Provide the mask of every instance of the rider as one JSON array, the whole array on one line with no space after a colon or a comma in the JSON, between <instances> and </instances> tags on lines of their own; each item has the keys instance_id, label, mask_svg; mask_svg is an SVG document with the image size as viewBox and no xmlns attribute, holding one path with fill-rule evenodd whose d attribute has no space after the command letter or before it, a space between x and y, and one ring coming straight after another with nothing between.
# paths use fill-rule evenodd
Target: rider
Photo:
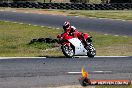
<instances>
[{"instance_id":1,"label":"rider","mask_svg":"<svg viewBox=\"0 0 132 88\"><path fill-rule=\"evenodd\" d=\"M66 21L66 23L65 21L63 25L64 33L65 31L68 35L72 35L72 36L76 37L81 40L84 45L84 46L87 50L87 46L86 48L87 44L87 43L84 37L85 37L85 35L87 34L78 32L76 28L75 27L70 25L70 22ZM83 39L82 37L83 35Z\"/></svg>"},{"instance_id":2,"label":"rider","mask_svg":"<svg viewBox=\"0 0 132 88\"><path fill-rule=\"evenodd\" d=\"M77 34L80 34L76 29L75 27L70 25L70 22L66 21L67 22L64 22L63 26L64 32L67 32L67 34L75 36L75 34L77 38Z\"/></svg>"}]
</instances>

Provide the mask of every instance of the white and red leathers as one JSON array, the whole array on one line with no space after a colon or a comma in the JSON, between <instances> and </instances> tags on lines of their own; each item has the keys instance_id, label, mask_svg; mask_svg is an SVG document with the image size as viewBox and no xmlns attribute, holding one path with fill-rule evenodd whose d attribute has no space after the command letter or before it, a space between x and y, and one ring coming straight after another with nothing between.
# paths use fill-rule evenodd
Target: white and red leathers
<instances>
[{"instance_id":1,"label":"white and red leathers","mask_svg":"<svg viewBox=\"0 0 132 88\"><path fill-rule=\"evenodd\" d=\"M68 36L70 36L75 37L81 40L84 45L85 48L85 44L87 46L85 43L85 40L90 36L86 33L84 33L77 31L77 29L73 26L69 26L64 32L61 36L63 39L64 41L67 35ZM69 38L70 38L71 37L69 37Z\"/></svg>"}]
</instances>

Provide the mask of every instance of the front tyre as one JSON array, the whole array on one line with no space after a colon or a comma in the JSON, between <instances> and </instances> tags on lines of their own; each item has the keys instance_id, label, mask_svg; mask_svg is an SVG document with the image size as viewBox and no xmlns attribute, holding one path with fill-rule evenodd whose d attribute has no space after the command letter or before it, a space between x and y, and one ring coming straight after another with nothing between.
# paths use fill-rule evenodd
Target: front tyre
<instances>
[{"instance_id":1,"label":"front tyre","mask_svg":"<svg viewBox=\"0 0 132 88\"><path fill-rule=\"evenodd\" d=\"M74 51L72 47L71 46L63 45L62 44L61 48L64 55L68 58L72 58L74 55Z\"/></svg>"},{"instance_id":2,"label":"front tyre","mask_svg":"<svg viewBox=\"0 0 132 88\"><path fill-rule=\"evenodd\" d=\"M87 54L88 57L92 58L96 55L96 51L94 47L91 43L88 44L89 48Z\"/></svg>"}]
</instances>

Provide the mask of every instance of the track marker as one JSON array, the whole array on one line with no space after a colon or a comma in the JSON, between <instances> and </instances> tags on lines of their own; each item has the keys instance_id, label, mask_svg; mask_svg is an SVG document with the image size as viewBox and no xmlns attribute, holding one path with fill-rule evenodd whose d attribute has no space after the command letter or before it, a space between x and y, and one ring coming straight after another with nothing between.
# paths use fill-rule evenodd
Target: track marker
<instances>
[{"instance_id":1,"label":"track marker","mask_svg":"<svg viewBox=\"0 0 132 88\"><path fill-rule=\"evenodd\" d=\"M40 26L43 28L45 26Z\"/></svg>"},{"instance_id":2,"label":"track marker","mask_svg":"<svg viewBox=\"0 0 132 88\"><path fill-rule=\"evenodd\" d=\"M113 35L116 36L120 36L118 35Z\"/></svg>"},{"instance_id":3,"label":"track marker","mask_svg":"<svg viewBox=\"0 0 132 88\"><path fill-rule=\"evenodd\" d=\"M39 26L37 25L32 25L35 26Z\"/></svg>"},{"instance_id":4,"label":"track marker","mask_svg":"<svg viewBox=\"0 0 132 88\"><path fill-rule=\"evenodd\" d=\"M11 22L9 21L3 21L6 22Z\"/></svg>"},{"instance_id":5,"label":"track marker","mask_svg":"<svg viewBox=\"0 0 132 88\"><path fill-rule=\"evenodd\" d=\"M14 23L19 23L17 22L11 22Z\"/></svg>"},{"instance_id":6,"label":"track marker","mask_svg":"<svg viewBox=\"0 0 132 88\"><path fill-rule=\"evenodd\" d=\"M122 36L126 38L128 37L126 36Z\"/></svg>"},{"instance_id":7,"label":"track marker","mask_svg":"<svg viewBox=\"0 0 132 88\"><path fill-rule=\"evenodd\" d=\"M48 27L50 29L53 27Z\"/></svg>"},{"instance_id":8,"label":"track marker","mask_svg":"<svg viewBox=\"0 0 132 88\"><path fill-rule=\"evenodd\" d=\"M59 29L61 28L57 28L55 29Z\"/></svg>"},{"instance_id":9,"label":"track marker","mask_svg":"<svg viewBox=\"0 0 132 88\"><path fill-rule=\"evenodd\" d=\"M78 17L80 16L76 16L74 17Z\"/></svg>"},{"instance_id":10,"label":"track marker","mask_svg":"<svg viewBox=\"0 0 132 88\"><path fill-rule=\"evenodd\" d=\"M105 34L103 35L107 35L109 34Z\"/></svg>"},{"instance_id":11,"label":"track marker","mask_svg":"<svg viewBox=\"0 0 132 88\"><path fill-rule=\"evenodd\" d=\"M25 24L23 23L18 23L21 24Z\"/></svg>"}]
</instances>

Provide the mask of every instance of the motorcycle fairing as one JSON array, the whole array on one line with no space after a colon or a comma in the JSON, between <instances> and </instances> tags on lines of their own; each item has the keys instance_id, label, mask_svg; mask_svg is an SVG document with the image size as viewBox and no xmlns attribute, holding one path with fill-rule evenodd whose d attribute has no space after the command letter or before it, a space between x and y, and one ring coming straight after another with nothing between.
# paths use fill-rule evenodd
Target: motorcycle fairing
<instances>
[{"instance_id":1,"label":"motorcycle fairing","mask_svg":"<svg viewBox=\"0 0 132 88\"><path fill-rule=\"evenodd\" d=\"M75 48L75 55L87 55L87 51L84 47L84 46L81 41L77 38L73 38L68 40Z\"/></svg>"}]
</instances>

